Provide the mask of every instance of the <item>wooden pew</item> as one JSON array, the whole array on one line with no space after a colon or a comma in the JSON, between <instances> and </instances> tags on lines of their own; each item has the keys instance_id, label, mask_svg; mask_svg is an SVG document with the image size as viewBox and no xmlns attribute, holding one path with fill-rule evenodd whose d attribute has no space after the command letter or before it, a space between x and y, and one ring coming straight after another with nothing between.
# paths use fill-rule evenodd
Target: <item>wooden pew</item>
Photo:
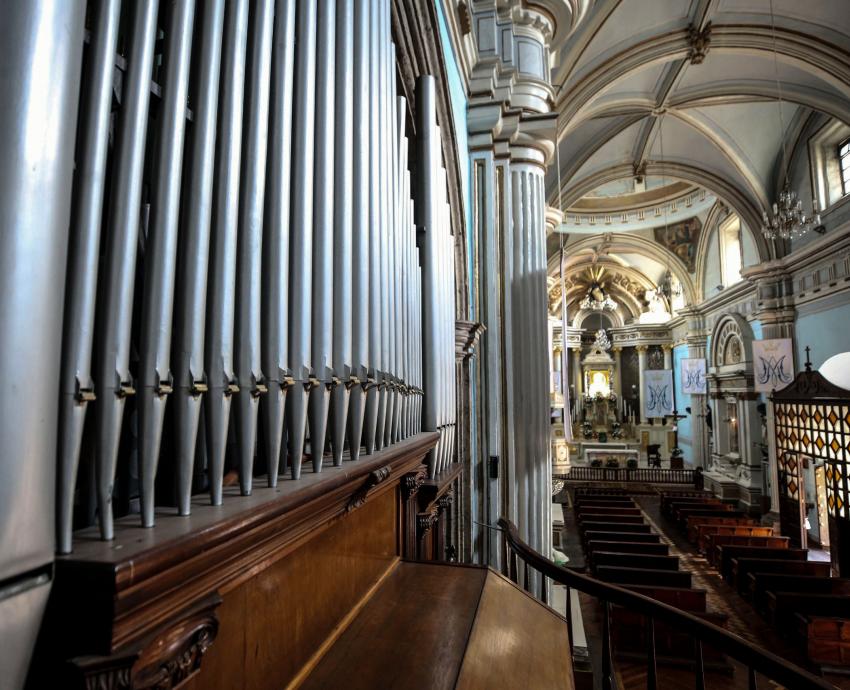
<instances>
[{"instance_id":1,"label":"wooden pew","mask_svg":"<svg viewBox=\"0 0 850 690\"><path fill-rule=\"evenodd\" d=\"M843 618L850 619L850 597L842 595L824 594L801 592L768 592L766 596L767 606L767 618L779 632L797 632L794 614Z\"/></svg>"},{"instance_id":2,"label":"wooden pew","mask_svg":"<svg viewBox=\"0 0 850 690\"><path fill-rule=\"evenodd\" d=\"M662 514L666 514L668 505L673 501L680 499L693 499L714 498L714 496L707 492L685 491L675 492L676 491L660 492L660 503Z\"/></svg>"},{"instance_id":3,"label":"wooden pew","mask_svg":"<svg viewBox=\"0 0 850 690\"><path fill-rule=\"evenodd\" d=\"M599 566L596 570L596 577L604 581L619 584L662 586L689 588L691 584L691 572L645 569L614 566Z\"/></svg>"},{"instance_id":4,"label":"wooden pew","mask_svg":"<svg viewBox=\"0 0 850 690\"><path fill-rule=\"evenodd\" d=\"M672 518L676 508L689 506L712 505L717 505L723 502L714 497L685 497L683 498L672 498L662 502L662 514L668 517Z\"/></svg>"},{"instance_id":5,"label":"wooden pew","mask_svg":"<svg viewBox=\"0 0 850 690\"><path fill-rule=\"evenodd\" d=\"M702 613L706 611L707 601L707 592L703 589L667 587L656 587L644 585L626 585L625 588L688 612Z\"/></svg>"},{"instance_id":6,"label":"wooden pew","mask_svg":"<svg viewBox=\"0 0 850 690\"><path fill-rule=\"evenodd\" d=\"M850 579L826 577L793 575L782 573L774 573L752 572L748 573L746 590L744 594L748 596L756 609L760 611L766 610L767 604L767 593L772 591L817 593L821 594L850 595Z\"/></svg>"},{"instance_id":7,"label":"wooden pew","mask_svg":"<svg viewBox=\"0 0 850 690\"><path fill-rule=\"evenodd\" d=\"M719 506L712 506L686 509L677 511L676 522L680 530L686 534L686 527L689 517L706 518L718 517L737 518L749 517L742 511L733 509L726 504Z\"/></svg>"},{"instance_id":8,"label":"wooden pew","mask_svg":"<svg viewBox=\"0 0 850 690\"><path fill-rule=\"evenodd\" d=\"M789 548L790 544L790 538L781 536L724 535L713 534L707 536L706 555L709 563L716 567L721 564L721 548L724 546L747 546L776 548L780 549Z\"/></svg>"},{"instance_id":9,"label":"wooden pew","mask_svg":"<svg viewBox=\"0 0 850 690\"><path fill-rule=\"evenodd\" d=\"M649 534L653 531L651 525L644 523L634 523L632 522L626 523L603 521L589 521L580 523L579 528L581 534L594 531L633 533L642 533Z\"/></svg>"},{"instance_id":10,"label":"wooden pew","mask_svg":"<svg viewBox=\"0 0 850 690\"><path fill-rule=\"evenodd\" d=\"M758 520L754 518L728 517L722 515L717 517L698 517L692 516L687 519L686 529L687 533L687 537L690 542L696 544L699 538L698 529L701 526L712 526L716 525L733 526L759 526Z\"/></svg>"},{"instance_id":11,"label":"wooden pew","mask_svg":"<svg viewBox=\"0 0 850 690\"><path fill-rule=\"evenodd\" d=\"M627 492L626 489L612 487L603 489L591 487L580 487L575 490L575 497L596 496L627 496Z\"/></svg>"},{"instance_id":12,"label":"wooden pew","mask_svg":"<svg viewBox=\"0 0 850 690\"><path fill-rule=\"evenodd\" d=\"M607 506L582 506L576 509L576 514L581 515L642 515L643 511L639 508L626 508Z\"/></svg>"},{"instance_id":13,"label":"wooden pew","mask_svg":"<svg viewBox=\"0 0 850 690\"><path fill-rule=\"evenodd\" d=\"M689 504L685 506L673 505L673 511L674 521L684 528L687 523L688 516L714 517L718 516L735 517L745 517L743 511L735 511L733 507L729 504L719 503L704 503L702 504Z\"/></svg>"},{"instance_id":14,"label":"wooden pew","mask_svg":"<svg viewBox=\"0 0 850 690\"><path fill-rule=\"evenodd\" d=\"M679 560L678 556L598 551L594 551L589 555L593 570L602 566L613 566L644 569L677 571L679 567Z\"/></svg>"},{"instance_id":15,"label":"wooden pew","mask_svg":"<svg viewBox=\"0 0 850 690\"><path fill-rule=\"evenodd\" d=\"M637 524L644 524L644 519L642 515L621 515L597 514L593 514L583 515L579 515L578 518L579 523L592 522L608 522L626 524L624 523Z\"/></svg>"},{"instance_id":16,"label":"wooden pew","mask_svg":"<svg viewBox=\"0 0 850 690\"><path fill-rule=\"evenodd\" d=\"M646 625L644 615L619 607L612 607L612 628L614 649L617 655L646 662ZM692 636L687 631L674 629L662 623L656 622L654 628L657 656L659 663L671 662L677 665L683 660L691 663L694 653L694 644ZM713 612L689 612L694 615L720 627L726 627L727 618L725 614ZM706 644L703 648L703 662L715 665L724 660L724 656Z\"/></svg>"},{"instance_id":17,"label":"wooden pew","mask_svg":"<svg viewBox=\"0 0 850 690\"><path fill-rule=\"evenodd\" d=\"M850 620L837 617L813 615L806 615L797 613L794 617L798 637L803 641L809 661L813 664L824 666L850 666Z\"/></svg>"},{"instance_id":18,"label":"wooden pew","mask_svg":"<svg viewBox=\"0 0 850 690\"><path fill-rule=\"evenodd\" d=\"M669 555L669 546L658 542L640 542L618 541L602 541L593 539L586 542L586 550L590 553L597 551L602 551L622 553L631 553L653 555Z\"/></svg>"},{"instance_id":19,"label":"wooden pew","mask_svg":"<svg viewBox=\"0 0 850 690\"><path fill-rule=\"evenodd\" d=\"M589 530L582 533L582 539L585 545L591 540L602 541L628 542L639 543L660 543L660 536L649 531L641 532L615 532L603 530L595 531Z\"/></svg>"},{"instance_id":20,"label":"wooden pew","mask_svg":"<svg viewBox=\"0 0 850 690\"><path fill-rule=\"evenodd\" d=\"M592 497L583 497L575 500L574 505L576 506L599 505L631 507L636 505L632 498L624 497L610 497L606 498Z\"/></svg>"},{"instance_id":21,"label":"wooden pew","mask_svg":"<svg viewBox=\"0 0 850 690\"><path fill-rule=\"evenodd\" d=\"M697 545L700 552L706 551L708 546L709 537L730 536L769 537L775 536L773 526L735 525L700 525L698 529L698 535Z\"/></svg>"},{"instance_id":22,"label":"wooden pew","mask_svg":"<svg viewBox=\"0 0 850 690\"><path fill-rule=\"evenodd\" d=\"M733 567L733 560L760 559L807 561L807 549L783 548L729 544L720 547L722 551L720 557L715 565L715 569L729 582L733 584L740 571Z\"/></svg>"},{"instance_id":23,"label":"wooden pew","mask_svg":"<svg viewBox=\"0 0 850 690\"><path fill-rule=\"evenodd\" d=\"M781 574L795 576L806 576L829 577L830 563L784 558L773 558L769 555L759 558L753 558L741 557L732 559L732 580L740 592L752 591L751 577L755 574ZM790 549L786 551L794 551Z\"/></svg>"}]
</instances>

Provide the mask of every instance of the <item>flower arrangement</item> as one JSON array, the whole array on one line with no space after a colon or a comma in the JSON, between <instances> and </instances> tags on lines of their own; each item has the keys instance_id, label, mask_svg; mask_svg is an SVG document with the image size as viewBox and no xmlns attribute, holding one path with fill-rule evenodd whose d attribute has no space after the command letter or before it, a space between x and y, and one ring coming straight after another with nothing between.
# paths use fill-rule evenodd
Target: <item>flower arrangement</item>
<instances>
[{"instance_id":1,"label":"flower arrangement","mask_svg":"<svg viewBox=\"0 0 850 690\"><path fill-rule=\"evenodd\" d=\"M606 460L605 466L608 468L618 468L619 466L619 462L616 458L610 457Z\"/></svg>"},{"instance_id":2,"label":"flower arrangement","mask_svg":"<svg viewBox=\"0 0 850 690\"><path fill-rule=\"evenodd\" d=\"M627 461L627 468L630 469L637 469L638 467L638 460L635 458L628 458Z\"/></svg>"}]
</instances>

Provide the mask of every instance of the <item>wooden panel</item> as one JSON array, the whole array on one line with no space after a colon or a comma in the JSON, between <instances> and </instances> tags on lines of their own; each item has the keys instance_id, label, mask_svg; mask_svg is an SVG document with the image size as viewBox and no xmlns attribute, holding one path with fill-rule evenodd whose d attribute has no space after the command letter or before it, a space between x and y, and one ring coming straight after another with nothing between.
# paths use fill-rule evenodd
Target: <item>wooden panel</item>
<instances>
[{"instance_id":1,"label":"wooden panel","mask_svg":"<svg viewBox=\"0 0 850 690\"><path fill-rule=\"evenodd\" d=\"M336 522L307 543L263 570L224 597L219 639L209 651L196 681L188 686L193 690L205 690L218 688L277 689L285 687L318 650L351 609L357 606L370 589L395 563L398 544L398 500L395 492L385 492Z\"/></svg>"},{"instance_id":2,"label":"wooden panel","mask_svg":"<svg viewBox=\"0 0 850 690\"><path fill-rule=\"evenodd\" d=\"M330 649L301 687L305 690L314 690L343 687L349 690L367 690L397 688L448 690L454 687L487 573L484 568L401 562ZM533 646L529 644L521 648L527 654Z\"/></svg>"},{"instance_id":3,"label":"wooden panel","mask_svg":"<svg viewBox=\"0 0 850 690\"><path fill-rule=\"evenodd\" d=\"M558 616L499 575L489 572L487 578L473 629L456 688L460 690L489 690L493 688L527 688L537 690L574 688L566 621Z\"/></svg>"}]
</instances>

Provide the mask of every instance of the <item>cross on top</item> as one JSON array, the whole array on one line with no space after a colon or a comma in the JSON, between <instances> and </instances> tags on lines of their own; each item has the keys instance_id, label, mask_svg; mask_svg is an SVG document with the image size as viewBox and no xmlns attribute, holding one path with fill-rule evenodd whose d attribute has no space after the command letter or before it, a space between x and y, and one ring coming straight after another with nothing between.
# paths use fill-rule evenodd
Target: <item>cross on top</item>
<instances>
[{"instance_id":1,"label":"cross on top","mask_svg":"<svg viewBox=\"0 0 850 690\"><path fill-rule=\"evenodd\" d=\"M805 364L807 371L811 371L811 365L810 356L811 348L808 346L805 347L806 356L806 360Z\"/></svg>"}]
</instances>

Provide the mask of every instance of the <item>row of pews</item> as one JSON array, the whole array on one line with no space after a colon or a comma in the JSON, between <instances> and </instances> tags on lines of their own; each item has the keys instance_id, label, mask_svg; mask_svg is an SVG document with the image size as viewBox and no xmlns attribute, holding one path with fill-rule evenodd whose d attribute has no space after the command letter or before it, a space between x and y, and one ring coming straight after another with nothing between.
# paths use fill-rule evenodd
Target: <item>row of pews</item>
<instances>
[{"instance_id":1,"label":"row of pews","mask_svg":"<svg viewBox=\"0 0 850 690\"><path fill-rule=\"evenodd\" d=\"M624 491L583 489L576 492L574 503L576 519L586 556L588 571L600 580L612 583L688 612L723 627L727 624L725 614L707 610L706 590L692 587L691 573L680 569L679 557L669 553L669 547L652 528L638 505ZM647 628L643 615L615 606L611 618L614 647L619 656L645 655ZM688 659L693 658L694 644L689 634L673 630L662 624L656 624L654 632L659 660ZM720 655L707 648L704 652L706 662L721 662Z\"/></svg>"},{"instance_id":2,"label":"row of pews","mask_svg":"<svg viewBox=\"0 0 850 690\"><path fill-rule=\"evenodd\" d=\"M793 548L788 538L775 534L773 527L760 525L757 520L712 497L668 495L661 498L662 514L677 525L722 577L753 605L778 633L800 646L810 664L817 667L830 668L850 665L850 580L832 577L830 563L809 561L807 549Z\"/></svg>"}]
</instances>

